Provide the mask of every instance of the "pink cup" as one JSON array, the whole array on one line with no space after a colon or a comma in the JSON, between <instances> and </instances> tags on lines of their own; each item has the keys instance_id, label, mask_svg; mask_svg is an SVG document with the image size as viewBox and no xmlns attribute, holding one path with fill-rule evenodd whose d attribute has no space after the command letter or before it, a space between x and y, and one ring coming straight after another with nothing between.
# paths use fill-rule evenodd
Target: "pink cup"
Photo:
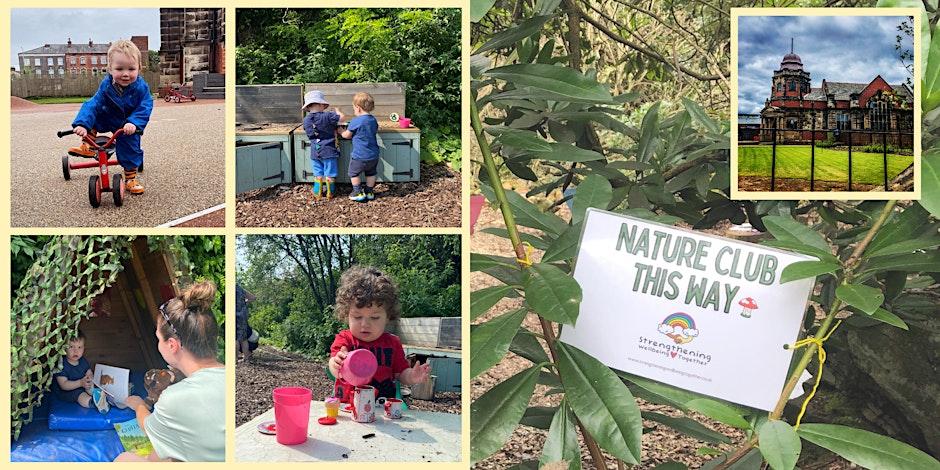
<instances>
[{"instance_id":1,"label":"pink cup","mask_svg":"<svg viewBox=\"0 0 940 470\"><path fill-rule=\"evenodd\" d=\"M348 353L341 368L341 375L344 380L355 386L361 386L369 383L377 370L377 360L373 353L366 349L358 349Z\"/></svg>"},{"instance_id":2,"label":"pink cup","mask_svg":"<svg viewBox=\"0 0 940 470\"><path fill-rule=\"evenodd\" d=\"M294 445L304 443L307 439L307 434L309 419L309 413L312 395L311 390L303 387L285 387L273 389L273 393L276 433L277 442L284 445Z\"/></svg>"},{"instance_id":3,"label":"pink cup","mask_svg":"<svg viewBox=\"0 0 940 470\"><path fill-rule=\"evenodd\" d=\"M400 117L398 122L401 129L402 128L409 128L411 124L411 119L409 118L404 117Z\"/></svg>"}]
</instances>

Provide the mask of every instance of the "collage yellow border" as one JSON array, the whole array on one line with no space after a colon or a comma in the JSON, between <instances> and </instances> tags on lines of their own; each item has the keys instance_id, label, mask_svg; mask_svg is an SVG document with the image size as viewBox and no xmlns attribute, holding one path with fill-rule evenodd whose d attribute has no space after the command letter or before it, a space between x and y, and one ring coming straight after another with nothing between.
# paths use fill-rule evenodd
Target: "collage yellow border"
<instances>
[{"instance_id":1,"label":"collage yellow border","mask_svg":"<svg viewBox=\"0 0 940 470\"><path fill-rule=\"evenodd\" d=\"M131 3L101 0L88 4L57 0L38 2L11 0L6 7L0 7L0 33L3 64L10 64L10 11L15 8L203 8L222 7L226 8L226 148L226 228L11 228L10 107L6 105L0 107L0 141L0 195L0 255L0 302L5 308L0 336L2 347L0 405L8 411L10 403L10 323L11 293L10 288L10 235L66 234L73 235L106 234L131 235L226 235L226 276L231 286L235 275L235 236L243 234L274 233L327 234L448 234L460 235L462 239L462 312L469 312L469 173L462 172L462 205L461 228L301 228L295 229L235 228L235 160L234 107L236 8L390 8L462 8L462 110L461 114L463 167L470 167L470 145L472 132L468 123L470 32L470 0L398 0L393 4L379 0L361 0L353 3L336 1L265 1L227 0L210 2L137 0ZM466 469L469 465L470 428L469 423L470 389L469 367L462 367L462 462L454 463L313 463L314 468L331 468L346 469L371 468L388 470L421 468L449 470ZM234 321L226 321L227 411L226 462L181 464L190 467L257 469L259 465L268 466L267 462L241 463L234 460L235 376ZM10 432L0 432L0 465L35 468L53 467L62 468L69 463L9 463ZM469 322L465 316L462 326L462 364L469 365ZM10 74L8 66L4 66L0 78L0 91L4 97L10 97ZM226 315L232 317L234 310L234 296L230 288L225 303ZM179 464L144 464L121 465L126 468L162 466ZM96 468L122 464L95 463L83 464L83 468ZM3 430L10 430L10 417L1 412ZM309 467L312 463L280 463L292 468ZM36 156L39 165L42 156ZM389 449L391 457L395 449Z\"/></svg>"},{"instance_id":2,"label":"collage yellow border","mask_svg":"<svg viewBox=\"0 0 940 470\"><path fill-rule=\"evenodd\" d=\"M921 45L921 32L922 18L920 10L916 8L731 8L731 111L730 116L731 138L730 142L731 198L735 200L889 200L893 199L916 200L921 198L921 162L919 157L921 153L921 103L922 47L913 47L915 70L914 103L918 104L914 109L914 178L915 184L914 191L903 193L882 191L878 192L852 191L835 192L751 191L743 192L738 190L737 152L738 68L738 18L742 16L914 16L914 45Z\"/></svg>"}]
</instances>

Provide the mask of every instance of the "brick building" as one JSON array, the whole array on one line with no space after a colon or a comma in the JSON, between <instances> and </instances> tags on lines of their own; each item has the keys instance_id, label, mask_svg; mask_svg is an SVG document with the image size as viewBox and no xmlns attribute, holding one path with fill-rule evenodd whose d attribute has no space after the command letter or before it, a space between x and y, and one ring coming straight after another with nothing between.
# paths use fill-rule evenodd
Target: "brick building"
<instances>
[{"instance_id":1,"label":"brick building","mask_svg":"<svg viewBox=\"0 0 940 470\"><path fill-rule=\"evenodd\" d=\"M192 82L194 75L206 73L224 73L225 53L225 10L221 8L160 8L161 47L159 52L160 58L160 86Z\"/></svg>"},{"instance_id":2,"label":"brick building","mask_svg":"<svg viewBox=\"0 0 940 470\"><path fill-rule=\"evenodd\" d=\"M904 147L911 146L912 136L900 134L913 132L913 92L906 84L890 85L879 74L867 83L831 82L824 79L818 89L810 86L810 73L804 70L800 57L793 52L791 43L791 51L784 56L779 69L774 71L770 95L760 113L761 123L761 141L772 141L773 132L769 129L777 127L777 141L800 142L811 141L812 131L802 129L826 129L816 133L816 140L827 140L828 131L832 131L834 140L845 143L850 136L842 130L868 130L876 132L893 131L888 138L888 142L896 144L899 138ZM864 145L872 142L881 143L880 134L851 133L852 144Z\"/></svg>"},{"instance_id":3,"label":"brick building","mask_svg":"<svg viewBox=\"0 0 940 470\"><path fill-rule=\"evenodd\" d=\"M107 53L110 43L98 44L89 39L88 43L73 43L70 37L66 44L46 44L41 47L29 50L18 54L20 69L23 73L28 73L43 77L60 77L66 74L99 75L107 72ZM132 36L131 40L141 52L142 69L146 69L148 61L148 48L149 40L147 36Z\"/></svg>"}]
</instances>

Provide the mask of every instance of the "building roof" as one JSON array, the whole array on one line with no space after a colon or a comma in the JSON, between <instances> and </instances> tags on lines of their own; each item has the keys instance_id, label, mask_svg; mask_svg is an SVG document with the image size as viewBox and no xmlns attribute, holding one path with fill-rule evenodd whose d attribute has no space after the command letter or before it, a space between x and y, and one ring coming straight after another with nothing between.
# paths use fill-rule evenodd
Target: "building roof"
<instances>
[{"instance_id":1,"label":"building roof","mask_svg":"<svg viewBox=\"0 0 940 470\"><path fill-rule=\"evenodd\" d=\"M851 95L860 93L870 84L864 83L838 82L825 81L826 87L829 93L834 95L834 99L838 101L850 101ZM811 88L810 93L805 94L803 99L813 101L826 101L826 95L821 87ZM913 94L910 88L904 83L899 85L890 85L895 92L904 97L906 101L913 101Z\"/></svg>"},{"instance_id":2,"label":"building roof","mask_svg":"<svg viewBox=\"0 0 940 470\"><path fill-rule=\"evenodd\" d=\"M107 53L110 43L106 44L94 44L90 45L87 43L72 43L71 45L67 44L50 44L46 45L19 53L20 54L36 54L63 55L68 53L77 54L89 54L98 53L103 54Z\"/></svg>"}]
</instances>

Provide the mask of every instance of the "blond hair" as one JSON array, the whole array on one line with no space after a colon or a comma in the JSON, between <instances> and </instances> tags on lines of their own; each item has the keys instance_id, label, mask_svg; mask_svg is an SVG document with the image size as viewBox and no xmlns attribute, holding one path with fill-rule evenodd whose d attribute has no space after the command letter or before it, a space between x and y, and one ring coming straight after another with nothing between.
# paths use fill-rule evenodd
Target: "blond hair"
<instances>
[{"instance_id":1,"label":"blond hair","mask_svg":"<svg viewBox=\"0 0 940 470\"><path fill-rule=\"evenodd\" d=\"M354 95L353 100L353 104L359 107L365 111L369 112L373 111L374 107L374 101L373 97L369 94L364 92L359 92Z\"/></svg>"},{"instance_id":2,"label":"blond hair","mask_svg":"<svg viewBox=\"0 0 940 470\"><path fill-rule=\"evenodd\" d=\"M215 284L210 281L203 281L192 286L182 292L180 296L167 302L165 308L169 321L168 323L162 316L158 317L158 327L163 338L177 337L184 348L188 350L197 358L204 358L215 357L217 353L218 326L211 308L217 290Z\"/></svg>"},{"instance_id":3,"label":"blond hair","mask_svg":"<svg viewBox=\"0 0 940 470\"><path fill-rule=\"evenodd\" d=\"M391 278L378 269L370 266L353 266L343 273L340 280L340 285L337 290L334 312L337 318L347 323L350 307L362 308L374 305L383 307L390 322L400 318L400 306L397 286Z\"/></svg>"},{"instance_id":4,"label":"blond hair","mask_svg":"<svg viewBox=\"0 0 940 470\"><path fill-rule=\"evenodd\" d=\"M109 69L113 63L113 56L117 53L121 53L136 61L139 69L141 66L141 54L139 48L129 40L121 39L112 43L107 52L108 62Z\"/></svg>"}]
</instances>

